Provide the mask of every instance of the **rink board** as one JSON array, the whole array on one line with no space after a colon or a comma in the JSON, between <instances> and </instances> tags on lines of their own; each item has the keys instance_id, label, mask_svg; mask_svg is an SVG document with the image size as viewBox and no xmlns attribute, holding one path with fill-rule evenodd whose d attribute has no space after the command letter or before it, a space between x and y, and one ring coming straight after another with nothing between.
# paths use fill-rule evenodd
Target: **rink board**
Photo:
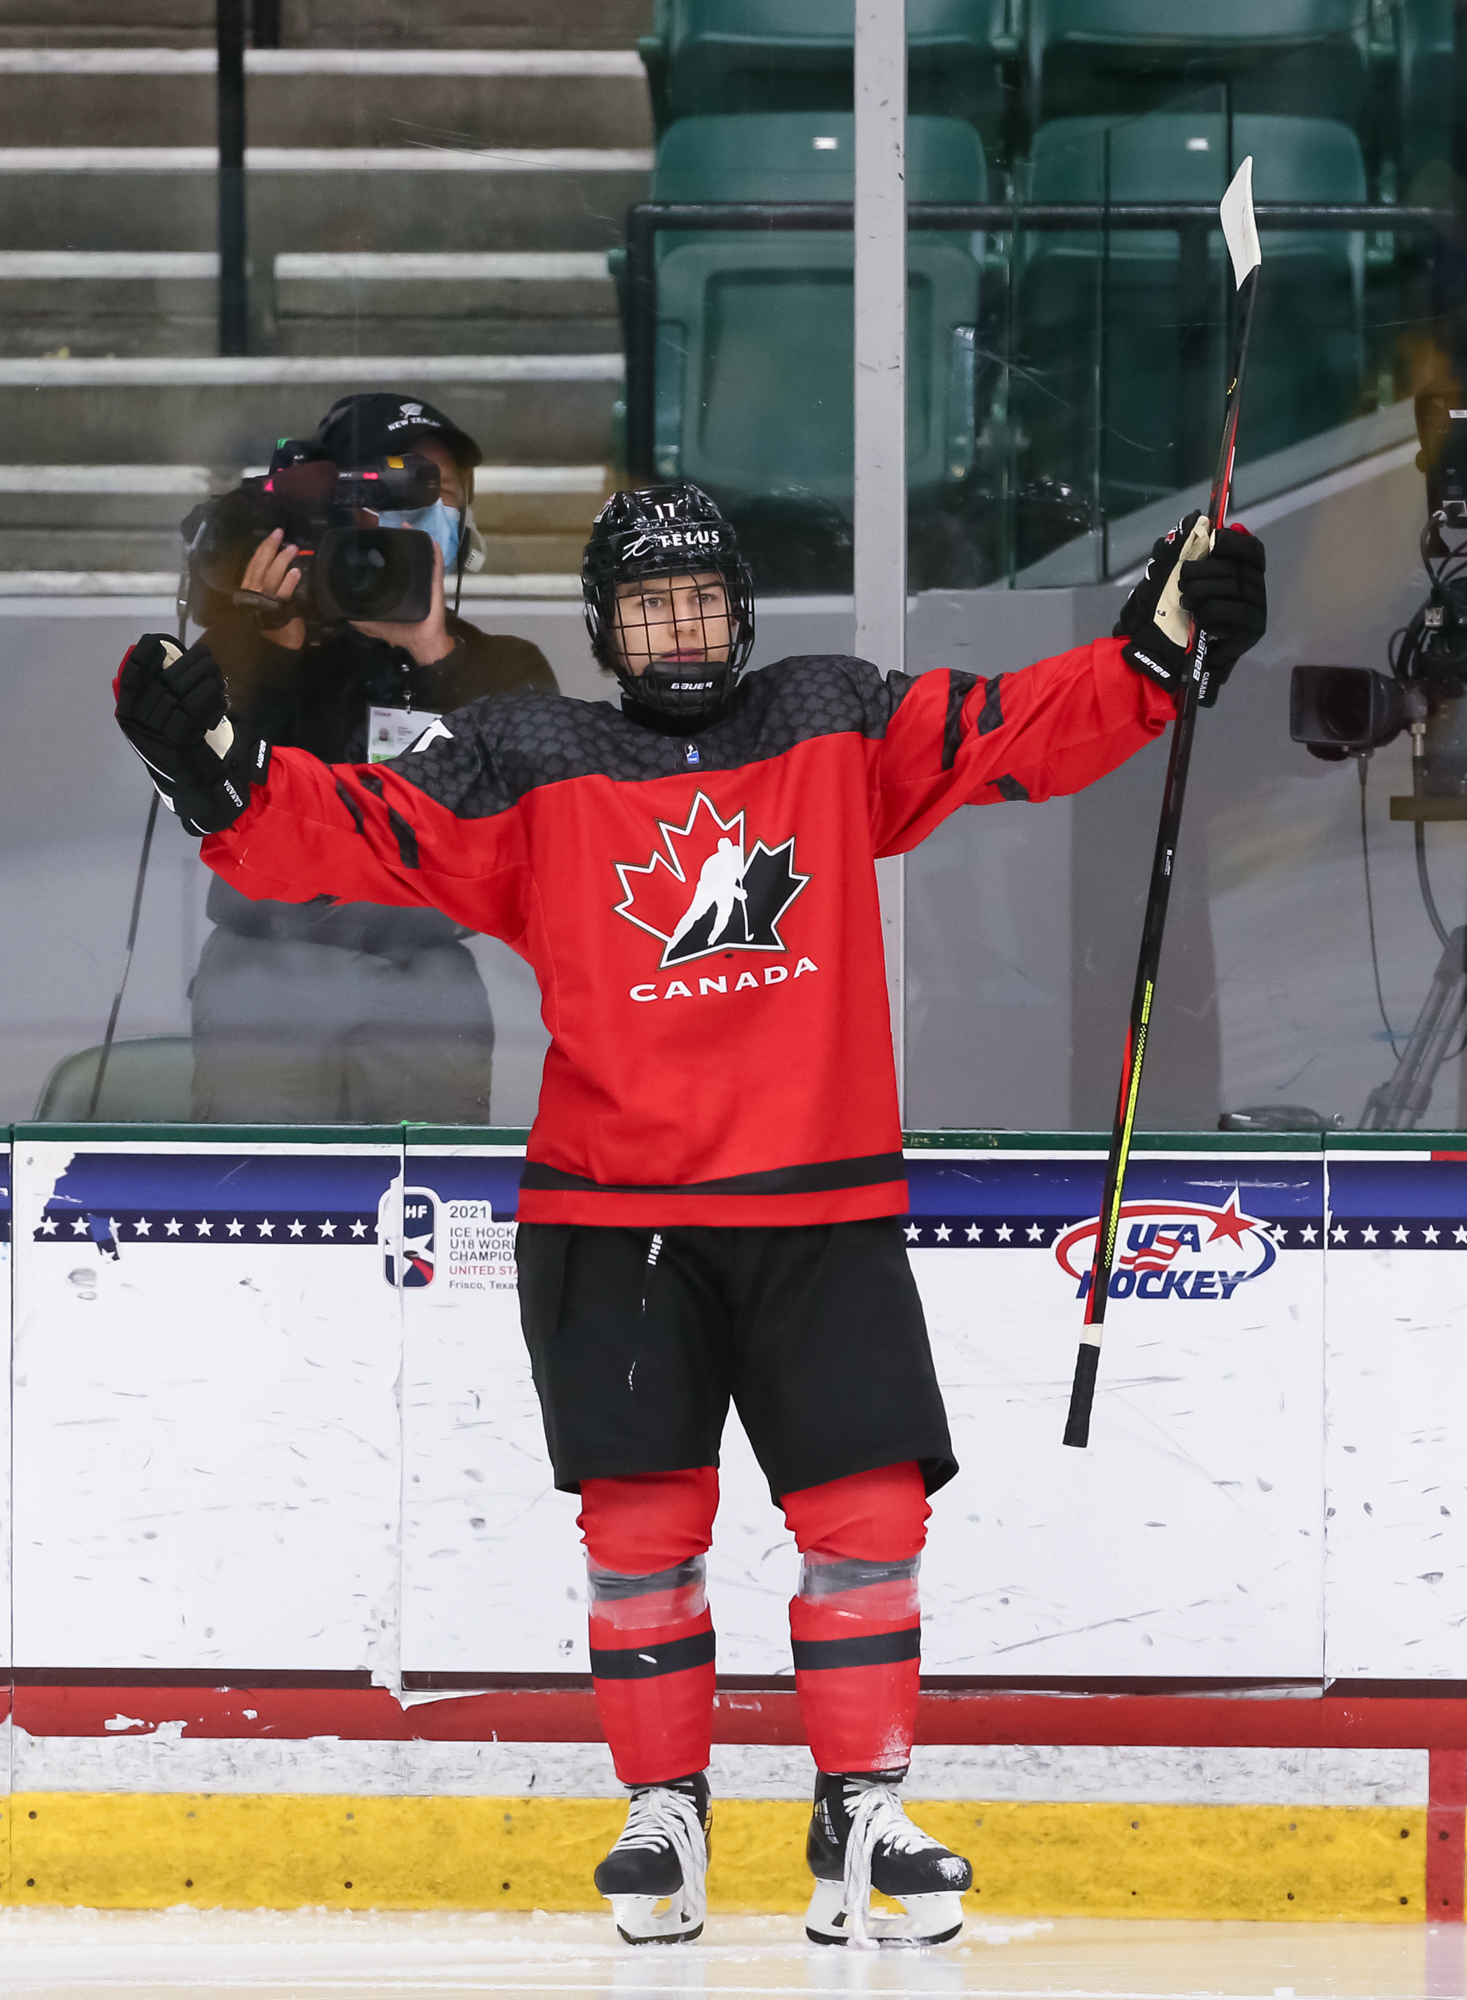
<instances>
[{"instance_id":1,"label":"rink board","mask_svg":"<svg viewBox=\"0 0 1467 2000\"><path fill-rule=\"evenodd\" d=\"M10 1524L14 1618L7 1895L21 1902L508 1908L595 1906L586 1878L620 1812L585 1677L584 1588L573 1497L553 1491L518 1321L512 1252L519 1135L421 1128L304 1132L32 1127L15 1131ZM912 1783L917 1815L979 1862L974 1911L1400 1920L1461 1916L1467 1736L1467 1493L1453 1456L1467 1251L1467 1141L1151 1139L1135 1153L1089 1452L1059 1445L1100 1193L1102 1141L981 1134L912 1144L907 1235L962 1470L936 1501L924 1573L924 1700ZM713 1770L723 1804L714 1907L798 1908L806 1891L798 1850L809 1771L790 1680L786 1618L796 1554L739 1427L730 1421L710 1578L722 1675Z\"/></svg>"},{"instance_id":2,"label":"rink board","mask_svg":"<svg viewBox=\"0 0 1467 2000\"><path fill-rule=\"evenodd\" d=\"M584 1672L584 1583L573 1496L554 1492L518 1320L512 1233L521 1152L501 1136L408 1129L282 1141L277 1133L173 1137L17 1133L14 1373L15 1663L23 1671L363 1674L383 1685L440 1691ZM908 1237L962 1470L937 1501L924 1571L924 1670L940 1678L1317 1683L1323 1654L1324 1163L1317 1151L1153 1148L1134 1164L1090 1451L1059 1445L1099 1199L1102 1155L1074 1142L913 1149ZM786 1610L798 1558L737 1423L731 1423L710 1581L724 1674L768 1680L789 1673Z\"/></svg>"}]
</instances>

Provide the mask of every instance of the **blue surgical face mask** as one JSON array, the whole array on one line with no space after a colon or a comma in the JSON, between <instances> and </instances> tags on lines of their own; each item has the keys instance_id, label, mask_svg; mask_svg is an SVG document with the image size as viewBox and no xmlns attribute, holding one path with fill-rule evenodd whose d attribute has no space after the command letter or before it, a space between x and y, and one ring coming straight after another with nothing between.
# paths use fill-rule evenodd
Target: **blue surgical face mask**
<instances>
[{"instance_id":1,"label":"blue surgical face mask","mask_svg":"<svg viewBox=\"0 0 1467 2000\"><path fill-rule=\"evenodd\" d=\"M460 520L457 511L451 511L441 498L430 506L413 510L382 510L377 513L379 526L417 529L431 536L443 551L445 576L450 578L455 574L460 538Z\"/></svg>"}]
</instances>

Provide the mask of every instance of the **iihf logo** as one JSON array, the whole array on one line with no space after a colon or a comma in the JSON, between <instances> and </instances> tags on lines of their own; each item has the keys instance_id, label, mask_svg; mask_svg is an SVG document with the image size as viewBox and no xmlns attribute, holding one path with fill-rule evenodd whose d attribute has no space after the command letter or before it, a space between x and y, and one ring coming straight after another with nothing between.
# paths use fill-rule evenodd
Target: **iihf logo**
<instances>
[{"instance_id":1,"label":"iihf logo","mask_svg":"<svg viewBox=\"0 0 1467 2000\"><path fill-rule=\"evenodd\" d=\"M778 926L810 878L794 871L794 836L772 849L762 839L748 852L742 810L725 822L701 790L696 796L685 826L659 822L661 842L645 865L615 864L624 897L614 911L655 938L664 946L659 963L662 969L728 951L786 952Z\"/></svg>"},{"instance_id":2,"label":"iihf logo","mask_svg":"<svg viewBox=\"0 0 1467 2000\"><path fill-rule=\"evenodd\" d=\"M432 1190L394 1185L383 1197L379 1207L379 1238L384 1246L384 1276L388 1284L406 1289L421 1289L433 1283L436 1269L436 1203Z\"/></svg>"}]
</instances>

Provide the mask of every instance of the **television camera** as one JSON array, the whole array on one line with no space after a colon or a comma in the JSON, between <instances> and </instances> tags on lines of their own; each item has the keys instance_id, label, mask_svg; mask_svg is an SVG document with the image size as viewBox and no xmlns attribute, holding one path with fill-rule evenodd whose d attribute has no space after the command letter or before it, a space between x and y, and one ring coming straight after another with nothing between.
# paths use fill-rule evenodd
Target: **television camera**
<instances>
[{"instance_id":1,"label":"television camera","mask_svg":"<svg viewBox=\"0 0 1467 2000\"><path fill-rule=\"evenodd\" d=\"M282 439L265 474L242 480L239 487L194 509L182 524L187 560L188 617L207 624L220 600L253 610L268 629L299 617L320 625L349 621L421 622L431 614L434 571L433 537L413 527L379 526L368 517L431 507L440 497L440 469L429 459L408 453L344 469L307 441ZM287 601L239 587L253 550L277 527L298 549L299 586Z\"/></svg>"},{"instance_id":2,"label":"television camera","mask_svg":"<svg viewBox=\"0 0 1467 2000\"><path fill-rule=\"evenodd\" d=\"M1430 822L1467 821L1467 408L1454 408L1444 396L1417 398L1418 466L1427 476L1428 520L1420 539L1429 595L1391 642L1388 674L1365 668L1300 665L1292 671L1289 733L1314 756L1331 761L1358 759L1362 792L1362 842L1367 839L1363 800L1368 760L1373 751L1410 732L1412 791L1390 800L1391 819L1413 824L1418 879L1425 907L1443 949L1426 1001L1400 1052L1393 1077L1370 1093L1361 1123L1365 1130L1408 1130L1425 1114L1441 1065L1462 1053L1463 1043L1452 1044L1467 1017L1467 927L1447 928L1436 903L1427 870L1425 827ZM1366 884L1373 957L1375 948L1366 845ZM1229 1123L1245 1123L1250 1114L1236 1114Z\"/></svg>"}]
</instances>

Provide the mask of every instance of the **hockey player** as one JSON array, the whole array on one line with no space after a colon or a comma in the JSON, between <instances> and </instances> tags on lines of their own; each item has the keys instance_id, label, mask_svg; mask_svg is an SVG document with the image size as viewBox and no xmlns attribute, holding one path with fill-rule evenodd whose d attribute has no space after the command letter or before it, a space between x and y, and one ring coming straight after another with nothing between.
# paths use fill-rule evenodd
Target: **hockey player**
<instances>
[{"instance_id":1,"label":"hockey player","mask_svg":"<svg viewBox=\"0 0 1467 2000\"><path fill-rule=\"evenodd\" d=\"M730 528L696 486L615 495L597 518L582 574L592 649L621 685L621 707L530 695L455 711L388 765L327 767L300 750L271 748L226 715L222 681L206 650L140 639L117 677L117 718L216 873L248 896L426 905L512 944L537 970L551 1043L522 1181L518 1248L522 1317L557 1487L579 1493L588 1562L592 1674L605 1733L631 1800L625 1830L595 1875L629 1941L696 1938L704 1920L714 1643L703 1578L718 1496L719 1437L732 1400L801 1554L791 1620L796 1689L817 1775L807 1854L815 1882L806 1928L820 1942L873 1935L936 1943L956 1935L971 1868L907 1820L898 1790L912 1750L918 1690L918 1565L932 1493L957 1470L899 1218L907 1207L873 859L909 850L959 805L1075 792L1163 731L1186 660L1152 623L1177 543L1162 540L1113 637L987 680L952 670L905 678L848 657L794 657L743 678L754 630L751 585ZM1262 548L1234 529L1184 574L1184 602L1209 635L1215 687L1265 626ZM903 1903L903 1919L869 1914L871 1887Z\"/></svg>"}]
</instances>

